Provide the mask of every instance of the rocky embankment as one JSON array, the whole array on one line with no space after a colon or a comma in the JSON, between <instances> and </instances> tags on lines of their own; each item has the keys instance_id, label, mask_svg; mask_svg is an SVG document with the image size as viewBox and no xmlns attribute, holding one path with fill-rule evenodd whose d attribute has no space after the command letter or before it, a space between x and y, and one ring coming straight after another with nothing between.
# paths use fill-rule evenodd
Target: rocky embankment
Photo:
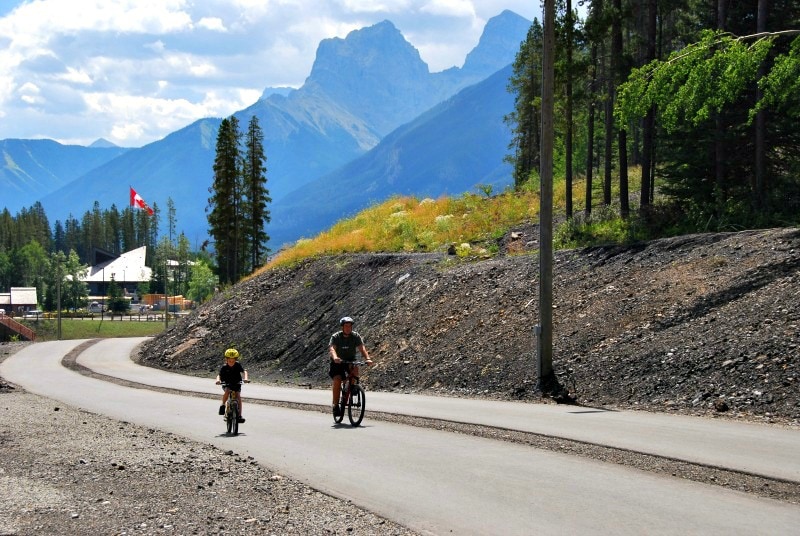
<instances>
[{"instance_id":1,"label":"rocky embankment","mask_svg":"<svg viewBox=\"0 0 800 536\"><path fill-rule=\"evenodd\" d=\"M791 423L800 421L800 229L773 229L730 233L698 234L626 246L597 247L556 252L554 262L554 367L562 379L566 370L573 369L578 402L586 405L703 414ZM365 376L369 389L508 399L536 399L536 367L534 327L538 322L538 263L535 227L517 229L500 240L501 255L464 261L447 254L362 254L313 259L293 267L267 272L226 290L173 327L144 346L140 358L145 364L176 371L215 374L226 346L239 348L252 375L260 380L317 385L327 384L327 340L342 315L353 316L377 363Z\"/></svg>"}]
</instances>

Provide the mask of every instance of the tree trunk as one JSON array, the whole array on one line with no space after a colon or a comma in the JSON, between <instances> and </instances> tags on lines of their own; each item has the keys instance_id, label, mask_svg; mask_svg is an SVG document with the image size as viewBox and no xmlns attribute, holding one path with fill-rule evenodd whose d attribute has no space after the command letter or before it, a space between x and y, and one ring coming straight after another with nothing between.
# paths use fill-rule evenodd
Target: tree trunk
<instances>
[{"instance_id":1,"label":"tree trunk","mask_svg":"<svg viewBox=\"0 0 800 536\"><path fill-rule=\"evenodd\" d=\"M724 124L718 112L715 116L714 166L715 180L715 199L717 216L721 216L724 204L725 174L724 164L725 158L724 135ZM727 17L727 0L717 0L717 30L725 30L725 20Z\"/></svg>"},{"instance_id":2,"label":"tree trunk","mask_svg":"<svg viewBox=\"0 0 800 536\"><path fill-rule=\"evenodd\" d=\"M572 218L573 212L572 185L573 181L573 113L572 62L572 33L573 27L572 8L572 4L571 0L566 0L566 34L567 38L566 49L566 110L565 157L566 214L567 218Z\"/></svg>"},{"instance_id":3,"label":"tree trunk","mask_svg":"<svg viewBox=\"0 0 800 536\"><path fill-rule=\"evenodd\" d=\"M611 206L612 169L613 149L613 96L615 86L613 72L608 63L603 63L604 71L607 87L607 93L605 103L605 126L604 169L603 198L604 205Z\"/></svg>"},{"instance_id":4,"label":"tree trunk","mask_svg":"<svg viewBox=\"0 0 800 536\"><path fill-rule=\"evenodd\" d=\"M765 142L766 134L766 111L762 109L757 114L755 121L755 187L754 198L757 210L762 211L765 207L766 193L765 174L766 160L765 156L766 152ZM767 31L768 0L758 0L757 15L757 33L762 33ZM761 79L767 73L764 65L762 62L758 72L758 78ZM762 90L757 86L756 91L756 102L762 98Z\"/></svg>"},{"instance_id":5,"label":"tree trunk","mask_svg":"<svg viewBox=\"0 0 800 536\"><path fill-rule=\"evenodd\" d=\"M655 107L650 107L643 123L643 140L641 174L641 190L640 209L643 213L650 205L652 196L650 179L654 165L654 153ZM648 8L646 28L647 36L647 46L645 64L653 61L656 57L657 5L657 0L648 0Z\"/></svg>"},{"instance_id":6,"label":"tree trunk","mask_svg":"<svg viewBox=\"0 0 800 536\"><path fill-rule=\"evenodd\" d=\"M611 49L612 69L610 98L612 109L615 99L616 84L621 82L625 78L624 67L621 61L623 49L622 28L622 0L614 0L614 12L612 20L612 45ZM627 218L629 214L629 201L627 167L627 134L625 128L620 128L618 132L619 171L620 197L620 213L623 218Z\"/></svg>"},{"instance_id":7,"label":"tree trunk","mask_svg":"<svg viewBox=\"0 0 800 536\"><path fill-rule=\"evenodd\" d=\"M591 49L591 78L589 90L589 106L587 123L587 151L586 174L585 213L587 218L591 215L592 207L593 160L594 150L594 130L595 116L597 69L597 44L593 43Z\"/></svg>"}]
</instances>

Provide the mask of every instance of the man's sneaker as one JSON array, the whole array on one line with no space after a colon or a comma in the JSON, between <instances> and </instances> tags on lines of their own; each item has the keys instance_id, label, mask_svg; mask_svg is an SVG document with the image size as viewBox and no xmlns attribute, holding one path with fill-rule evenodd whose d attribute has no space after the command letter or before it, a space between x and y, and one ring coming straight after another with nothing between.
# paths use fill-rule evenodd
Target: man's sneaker
<instances>
[{"instance_id":1,"label":"man's sneaker","mask_svg":"<svg viewBox=\"0 0 800 536\"><path fill-rule=\"evenodd\" d=\"M245 422L245 418L240 416L237 417L237 422L239 423L243 423Z\"/></svg>"},{"instance_id":2,"label":"man's sneaker","mask_svg":"<svg viewBox=\"0 0 800 536\"><path fill-rule=\"evenodd\" d=\"M219 410L219 415L224 415L225 413L225 407L224 405L220 405Z\"/></svg>"}]
</instances>

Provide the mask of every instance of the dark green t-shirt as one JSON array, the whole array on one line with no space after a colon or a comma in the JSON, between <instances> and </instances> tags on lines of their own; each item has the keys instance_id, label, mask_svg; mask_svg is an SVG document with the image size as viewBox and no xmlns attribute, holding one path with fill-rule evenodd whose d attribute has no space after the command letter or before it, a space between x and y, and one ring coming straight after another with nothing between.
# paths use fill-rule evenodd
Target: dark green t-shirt
<instances>
[{"instance_id":1,"label":"dark green t-shirt","mask_svg":"<svg viewBox=\"0 0 800 536\"><path fill-rule=\"evenodd\" d=\"M335 348L336 354L339 358L345 361L355 361L357 348L363 345L363 339L356 331L352 331L349 337L346 337L342 331L338 331L331 336L329 343L329 347L332 346Z\"/></svg>"}]
</instances>

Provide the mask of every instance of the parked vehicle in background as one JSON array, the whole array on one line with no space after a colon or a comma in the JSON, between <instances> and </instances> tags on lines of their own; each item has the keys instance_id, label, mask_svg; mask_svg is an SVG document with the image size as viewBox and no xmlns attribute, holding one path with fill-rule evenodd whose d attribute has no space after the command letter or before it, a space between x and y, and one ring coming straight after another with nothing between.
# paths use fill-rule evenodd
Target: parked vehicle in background
<instances>
[{"instance_id":1,"label":"parked vehicle in background","mask_svg":"<svg viewBox=\"0 0 800 536\"><path fill-rule=\"evenodd\" d=\"M37 320L43 316L43 311L39 310L29 310L24 313L23 318L26 319L35 319Z\"/></svg>"},{"instance_id":2,"label":"parked vehicle in background","mask_svg":"<svg viewBox=\"0 0 800 536\"><path fill-rule=\"evenodd\" d=\"M105 311L105 307L101 304L97 302L93 302L89 305L88 310L91 313L102 313Z\"/></svg>"}]
</instances>

